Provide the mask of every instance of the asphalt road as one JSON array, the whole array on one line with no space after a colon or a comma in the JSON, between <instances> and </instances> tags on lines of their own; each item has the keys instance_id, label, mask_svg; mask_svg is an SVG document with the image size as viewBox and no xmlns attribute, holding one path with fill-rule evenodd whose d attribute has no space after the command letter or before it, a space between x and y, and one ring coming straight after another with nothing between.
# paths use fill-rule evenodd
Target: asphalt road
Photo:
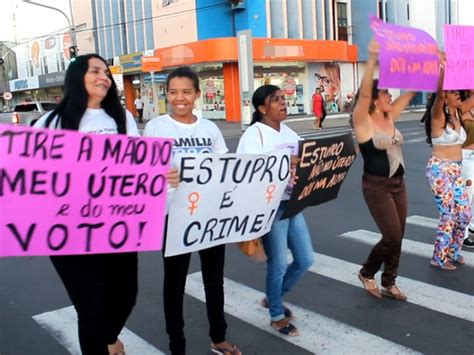
<instances>
[{"instance_id":1,"label":"asphalt road","mask_svg":"<svg viewBox=\"0 0 474 355\"><path fill-rule=\"evenodd\" d=\"M399 128L405 136L404 150L407 170L406 177L409 200L408 222L399 272L399 286L408 293L409 301L405 303L384 298L380 300L371 297L361 288L356 276L356 270L366 257L378 230L371 218L363 201L361 190L362 163L359 156L350 171L337 199L305 211L317 255L315 265L286 299L296 316L294 323L299 327L301 336L294 338L280 336L270 328L268 314L258 303L264 292L265 265L251 261L245 257L232 244L227 248L226 271L226 291L228 330L228 338L240 346L244 354L409 354L413 353L438 354L463 354L470 355L474 353L474 286L473 279L474 253L464 251L469 263L451 274L429 268L429 256L434 238L433 220L438 216L424 176L424 169L430 150L424 142L424 132L415 119L399 122ZM48 259L43 257L0 259L0 355L67 354L76 351L73 314L68 298ZM167 343L162 306L162 257L160 251L140 254L140 290L137 305L127 324L127 329L135 335L126 334L128 354L152 355L167 351ZM210 354L207 321L199 277L199 259L196 253L192 261L185 300L186 331L189 354ZM318 136L343 133L350 128L341 120L341 125L329 124ZM316 137L308 122L295 123L293 125L304 137ZM234 150L237 143L236 134L228 133L228 146Z\"/></svg>"}]
</instances>

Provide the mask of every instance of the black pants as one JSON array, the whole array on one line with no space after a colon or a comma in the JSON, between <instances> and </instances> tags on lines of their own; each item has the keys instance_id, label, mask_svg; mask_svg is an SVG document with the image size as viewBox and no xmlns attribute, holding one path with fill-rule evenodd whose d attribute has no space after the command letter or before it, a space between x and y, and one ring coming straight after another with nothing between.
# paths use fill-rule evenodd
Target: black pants
<instances>
[{"instance_id":1,"label":"black pants","mask_svg":"<svg viewBox=\"0 0 474 355\"><path fill-rule=\"evenodd\" d=\"M104 254L61 256L52 256L51 260L59 275L78 314L78 321L79 339L81 350L84 355L109 355L107 345L115 343L123 327L135 304L138 287L137 277L138 267L138 258L137 253L119 253L117 254Z\"/></svg>"},{"instance_id":2,"label":"black pants","mask_svg":"<svg viewBox=\"0 0 474 355\"><path fill-rule=\"evenodd\" d=\"M183 313L183 299L185 290L185 286L191 255L191 253L168 257L164 257L164 309L166 325L166 330L170 339L169 347L172 354L184 354L185 350L184 324ZM219 343L225 340L227 326L224 315L224 294L223 285L225 254L225 245L221 245L200 251L199 252L206 299L207 315L210 326L209 335L213 343Z\"/></svg>"},{"instance_id":3,"label":"black pants","mask_svg":"<svg viewBox=\"0 0 474 355\"><path fill-rule=\"evenodd\" d=\"M144 122L143 121L143 109L137 109L138 116L139 122L140 123Z\"/></svg>"},{"instance_id":4,"label":"black pants","mask_svg":"<svg viewBox=\"0 0 474 355\"><path fill-rule=\"evenodd\" d=\"M382 286L387 287L394 285L398 270L401 251L402 240L405 228L407 212L407 197L405 184L403 176L388 178L364 174L362 184L364 197L370 212L376 223L382 235L381 240L374 246L361 271L362 276L372 279L384 263L385 266L381 280Z\"/></svg>"}]
</instances>

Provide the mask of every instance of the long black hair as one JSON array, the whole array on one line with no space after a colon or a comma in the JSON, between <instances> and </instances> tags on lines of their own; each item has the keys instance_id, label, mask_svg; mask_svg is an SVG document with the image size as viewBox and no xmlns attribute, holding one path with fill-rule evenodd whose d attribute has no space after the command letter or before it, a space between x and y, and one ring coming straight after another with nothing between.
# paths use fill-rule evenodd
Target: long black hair
<instances>
[{"instance_id":1,"label":"long black hair","mask_svg":"<svg viewBox=\"0 0 474 355\"><path fill-rule=\"evenodd\" d=\"M255 110L252 116L252 120L250 124L251 125L262 120L263 116L261 112L258 109L259 106L265 105L266 99L277 91L282 90L278 86L272 85L263 85L258 88L254 93L252 97L252 104Z\"/></svg>"},{"instance_id":2,"label":"long black hair","mask_svg":"<svg viewBox=\"0 0 474 355\"><path fill-rule=\"evenodd\" d=\"M425 126L426 142L432 147L431 127L432 109L436 99L438 93L432 93L426 107L425 113L423 115L422 119L421 119ZM443 103L443 112L445 119L444 128L451 120L451 115L445 103ZM460 121L461 127L465 127L462 119ZM457 110L459 115L461 116L461 111L460 113L458 108Z\"/></svg>"},{"instance_id":3,"label":"long black hair","mask_svg":"<svg viewBox=\"0 0 474 355\"><path fill-rule=\"evenodd\" d=\"M71 130L78 130L82 118L87 108L88 100L88 94L85 87L84 79L89 67L89 59L96 58L102 61L108 67L106 61L100 56L96 54L88 54L76 57L75 61L71 62L67 70L64 83L64 97L57 107L48 117L46 121L46 127L49 127L55 117L57 116L56 126L61 128ZM126 115L118 96L117 87L110 73L111 86L101 103L101 107L109 116L113 118L117 126L118 133L122 134L126 134Z\"/></svg>"}]
</instances>

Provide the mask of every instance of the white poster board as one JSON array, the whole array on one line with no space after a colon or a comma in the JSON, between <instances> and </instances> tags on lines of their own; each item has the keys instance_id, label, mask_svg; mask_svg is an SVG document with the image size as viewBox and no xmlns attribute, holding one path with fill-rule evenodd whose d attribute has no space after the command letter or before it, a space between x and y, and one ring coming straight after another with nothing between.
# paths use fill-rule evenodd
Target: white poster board
<instances>
[{"instance_id":1,"label":"white poster board","mask_svg":"<svg viewBox=\"0 0 474 355\"><path fill-rule=\"evenodd\" d=\"M168 229L166 239L165 256L171 256L200 250L226 243L232 243L254 239L263 235L269 231L290 176L290 149L286 149L264 155L220 154L187 154L181 157L181 164L178 168L181 175L180 185L175 192L169 207Z\"/></svg>"}]
</instances>

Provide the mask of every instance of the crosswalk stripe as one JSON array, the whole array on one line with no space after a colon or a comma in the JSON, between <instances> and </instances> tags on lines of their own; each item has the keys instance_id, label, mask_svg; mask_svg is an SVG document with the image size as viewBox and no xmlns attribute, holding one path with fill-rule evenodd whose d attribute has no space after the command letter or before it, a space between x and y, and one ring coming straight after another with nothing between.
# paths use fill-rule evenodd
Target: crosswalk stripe
<instances>
[{"instance_id":1,"label":"crosswalk stripe","mask_svg":"<svg viewBox=\"0 0 474 355\"><path fill-rule=\"evenodd\" d=\"M33 319L73 355L81 355L80 347L78 342L77 315L73 306L71 306L33 316ZM124 327L120 335L120 338L125 346L126 353L130 355L164 355L164 353L153 346Z\"/></svg>"},{"instance_id":2,"label":"crosswalk stripe","mask_svg":"<svg viewBox=\"0 0 474 355\"><path fill-rule=\"evenodd\" d=\"M415 143L426 142L426 137L421 137L419 138L415 138L407 140L404 141L404 144L410 144Z\"/></svg>"},{"instance_id":3,"label":"crosswalk stripe","mask_svg":"<svg viewBox=\"0 0 474 355\"><path fill-rule=\"evenodd\" d=\"M295 345L303 348L313 353L332 354L420 354L410 349L390 341L319 314L291 304L289 306L297 316L297 324L300 334L296 337L290 337L281 335L270 327L268 311L257 302L264 297L263 293L226 278L225 283L225 311L230 314L258 328L281 338ZM201 274L199 272L187 276L186 293L205 303L205 298Z\"/></svg>"},{"instance_id":4,"label":"crosswalk stripe","mask_svg":"<svg viewBox=\"0 0 474 355\"><path fill-rule=\"evenodd\" d=\"M397 282L403 291L407 293L408 297L408 302L414 304L439 312L452 316L470 321L474 321L474 315L472 308L474 297L466 294L407 278L398 275ZM356 275L362 266L321 254L316 254L316 261L309 270L311 272L355 286L363 287Z\"/></svg>"},{"instance_id":5,"label":"crosswalk stripe","mask_svg":"<svg viewBox=\"0 0 474 355\"><path fill-rule=\"evenodd\" d=\"M410 224L417 225L423 227L431 228L436 230L438 226L438 219L421 216L417 215L414 215L407 217L406 222Z\"/></svg>"},{"instance_id":6,"label":"crosswalk stripe","mask_svg":"<svg viewBox=\"0 0 474 355\"><path fill-rule=\"evenodd\" d=\"M402 252L409 254L423 257L427 259L428 261L432 259L433 253L434 244L431 244L411 240L404 238L402 244ZM363 230L344 232L341 236L345 237L352 240L366 244L375 245L381 238L381 234L369 231ZM474 267L474 254L470 253L462 253L466 263L465 267ZM433 238L433 243L434 243L434 236Z\"/></svg>"}]
</instances>

